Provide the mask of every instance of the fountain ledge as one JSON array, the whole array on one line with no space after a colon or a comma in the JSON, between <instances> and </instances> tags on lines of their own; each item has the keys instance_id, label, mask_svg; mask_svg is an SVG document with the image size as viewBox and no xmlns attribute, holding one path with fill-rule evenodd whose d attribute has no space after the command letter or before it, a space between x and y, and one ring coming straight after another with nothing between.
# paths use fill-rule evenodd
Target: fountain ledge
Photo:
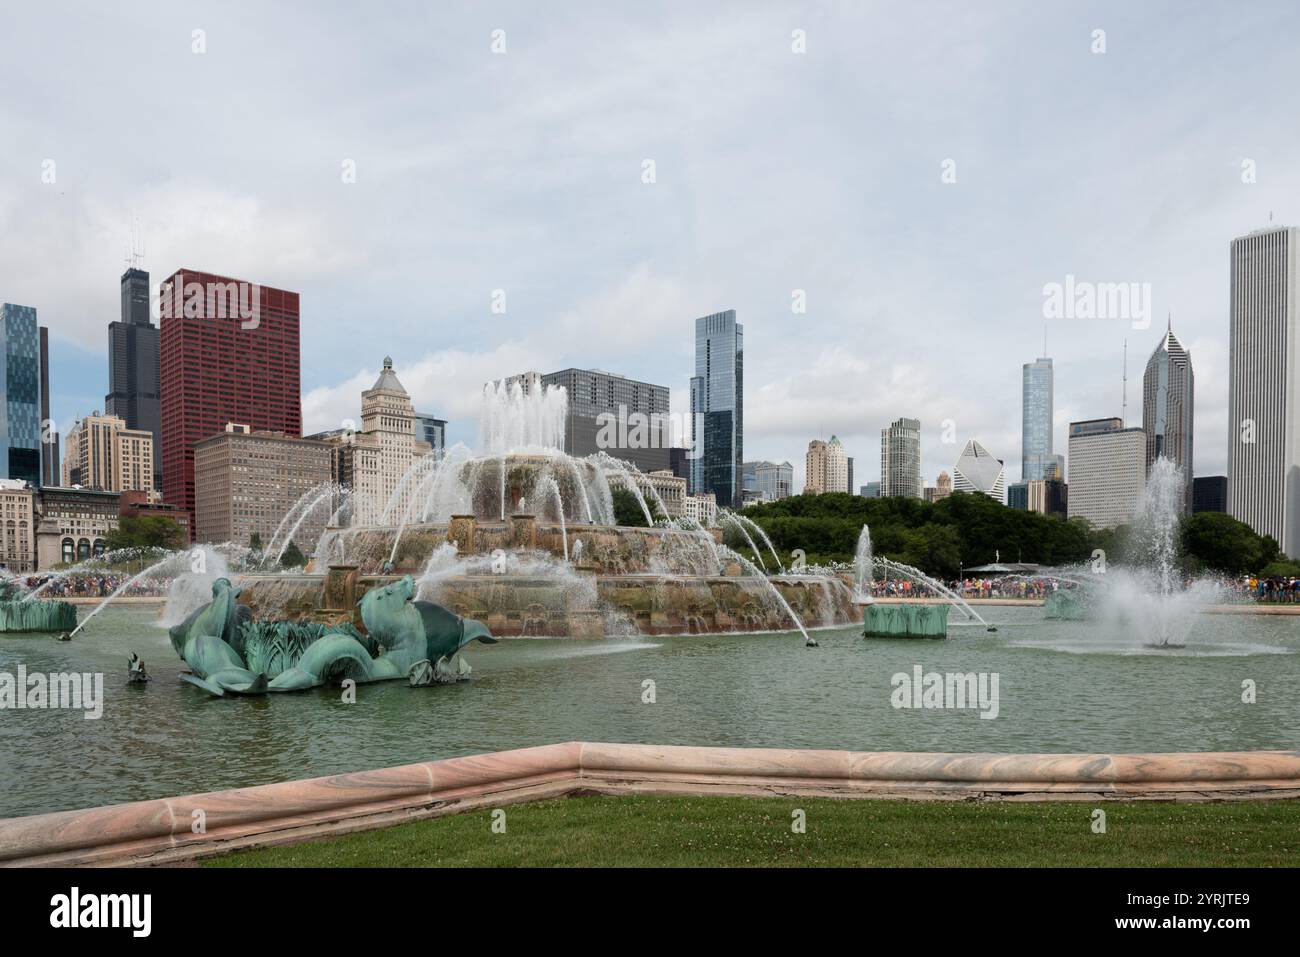
<instances>
[{"instance_id":1,"label":"fountain ledge","mask_svg":"<svg viewBox=\"0 0 1300 957\"><path fill-rule=\"evenodd\" d=\"M817 796L919 800L985 799L1047 801L1283 799L1300 797L1300 751L1137 754L1007 754L875 752L697 747L571 742L231 790L0 820L0 866L154 865L207 857L238 849L293 843L475 809L560 797L577 793L698 795ZM206 833L191 833L196 810L206 819Z\"/></svg>"}]
</instances>

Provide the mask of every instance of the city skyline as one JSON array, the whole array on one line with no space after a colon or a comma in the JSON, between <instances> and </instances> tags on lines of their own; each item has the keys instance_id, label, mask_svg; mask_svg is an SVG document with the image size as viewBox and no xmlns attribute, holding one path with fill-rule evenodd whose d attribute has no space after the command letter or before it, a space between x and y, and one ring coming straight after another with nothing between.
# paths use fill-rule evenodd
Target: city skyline
<instances>
[{"instance_id":1,"label":"city skyline","mask_svg":"<svg viewBox=\"0 0 1300 957\"><path fill-rule=\"evenodd\" d=\"M800 487L807 436L836 433L857 459L857 483L874 480L874 434L901 411L919 418L928 477L960 450L941 443L943 420L1011 454L1017 445L1019 389L1001 362L1010 344L1026 362L1042 337L1042 286L1068 277L1152 283L1154 316L1173 308L1198 367L1197 461L1207 474L1225 472L1227 440L1226 244L1262 224L1300 220L1300 177L1286 161L1300 138L1286 121L1285 57L1268 55L1270 38L1293 34L1297 13L1283 6L1171 16L1173 8L1102 6L1088 16L1018 6L935 19L905 10L890 24L856 13L800 16L732 7L725 28L637 14L616 29L600 10L563 25L507 4L492 22L461 11L436 24L414 12L409 37L386 37L383 53L363 35L287 42L262 72L244 70L266 30L295 37L288 15L271 10L257 30L211 11L203 56L161 6L117 18L91 10L67 24L66 48L21 43L45 22L33 11L15 11L11 71L47 75L52 100L84 99L86 123L50 136L51 123L10 103L0 107L23 150L4 158L0 210L23 227L0 240L15 275L3 298L36 306L53 336L55 419L62 427L104 403L103 325L118 311L115 285L133 221L143 238L143 267L158 276L190 263L302 293L305 428L321 431L347 418L379 355L400 354L415 404L449 420L448 444L473 438L473 385L526 368L600 367L672 388L674 412L686 411L691 317L733 306L751 331L746 456L794 461ZM146 113L177 116L194 96L251 101L258 85L344 61L364 64L364 82L331 76L317 99L287 81L256 118L207 114L205 135L177 143L164 177L149 145L118 128L113 91L87 83L78 36L92 33L110 48ZM1049 345L1057 367L1055 446L1063 449L1066 421L1119 412L1121 343L1147 352L1156 336L1119 320L1049 322ZM420 38L447 58L439 83L411 76L390 48ZM328 346L376 313L391 322L392 338L364 357ZM457 104L446 115L384 109L361 120L363 106L409 100ZM1222 76L1251 74L1257 92L1244 108ZM882 55L864 63L848 54L883 29ZM511 39L507 55L490 56L487 34L500 24ZM961 50L935 72L914 51ZM773 120L760 128L739 118L761 101ZM852 99L867 112L846 125L834 105ZM1071 227L1046 241L1034 226L1047 218ZM1212 50L1214 70L1199 69L1184 50ZM790 53L792 27L807 29L808 53ZM1107 53L1090 53L1090 32L1107 27ZM875 383L856 397L841 394L845 379ZM704 155L687 151L705 136L723 146ZM57 182L40 182L44 159L57 163ZM236 130L268 143L254 157ZM899 410L887 393L905 387L913 397ZM641 182L643 160L655 160L655 183ZM791 312L793 291L806 293L806 313ZM340 181L343 161L355 161L355 183ZM923 364L911 336L928 329ZM942 182L942 162L952 158L957 181ZM927 120L892 104L926 104ZM506 312L492 312L494 290L505 292ZM855 352L869 328L870 354ZM1021 122L1035 137L1008 135ZM1105 144L1130 143L1122 158Z\"/></svg>"}]
</instances>

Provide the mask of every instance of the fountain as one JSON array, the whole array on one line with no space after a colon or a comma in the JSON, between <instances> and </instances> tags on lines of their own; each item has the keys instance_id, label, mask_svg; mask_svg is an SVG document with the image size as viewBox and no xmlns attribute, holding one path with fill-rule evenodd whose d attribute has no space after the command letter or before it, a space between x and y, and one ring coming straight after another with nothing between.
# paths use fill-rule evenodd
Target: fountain
<instances>
[{"instance_id":1,"label":"fountain","mask_svg":"<svg viewBox=\"0 0 1300 957\"><path fill-rule=\"evenodd\" d=\"M311 552L314 561L301 573L241 576L242 598L256 613L331 626L347 623L363 631L354 602L368 591L408 574L418 580L419 594L463 616L483 621L495 636L601 637L612 632L646 634L796 630L811 644L808 628L848 624L854 617L851 591L837 576L786 574L771 542L755 522L730 512L723 522L739 531L762 565L764 547L782 573L773 575L724 548L720 528L704 529L683 517L670 515L650 476L604 451L578 457L563 452L568 397L562 388L523 389L518 383L485 386L477 452L458 444L436 459L425 457L413 463L382 510L368 512L382 517L379 523L328 526ZM633 497L646 524L636 527L616 525L613 492L621 487ZM320 499L309 495L282 527L281 539Z\"/></svg>"},{"instance_id":2,"label":"fountain","mask_svg":"<svg viewBox=\"0 0 1300 957\"><path fill-rule=\"evenodd\" d=\"M872 592L874 584L874 574L871 537L868 525L864 524L861 530L855 550L854 573L854 600L865 605L874 603Z\"/></svg>"},{"instance_id":3,"label":"fountain","mask_svg":"<svg viewBox=\"0 0 1300 957\"><path fill-rule=\"evenodd\" d=\"M854 565L854 602L863 606L864 636L876 638L946 638L949 609L956 606L970 621L977 621L989 631L996 631L960 595L942 583L912 566L883 557L874 557L869 528L864 524L857 542ZM872 592L876 567L890 574L921 584L947 600L938 604L883 604L876 602Z\"/></svg>"},{"instance_id":4,"label":"fountain","mask_svg":"<svg viewBox=\"0 0 1300 957\"><path fill-rule=\"evenodd\" d=\"M1093 576L1093 585L1085 590L1091 615L1103 626L1128 635L1133 643L1160 650L1183 648L1202 608L1221 599L1221 583L1211 578L1200 578L1184 582L1179 565L1179 532L1184 509L1185 482L1181 468L1161 455L1152 466L1132 526L1133 551L1127 564L1108 562L1101 573Z\"/></svg>"}]
</instances>

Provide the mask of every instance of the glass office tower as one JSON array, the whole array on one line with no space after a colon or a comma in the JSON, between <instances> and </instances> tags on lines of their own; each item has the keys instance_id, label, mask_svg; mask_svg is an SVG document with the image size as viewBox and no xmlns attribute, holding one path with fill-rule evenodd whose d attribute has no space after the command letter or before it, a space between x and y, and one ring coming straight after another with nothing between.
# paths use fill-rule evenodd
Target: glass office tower
<instances>
[{"instance_id":1,"label":"glass office tower","mask_svg":"<svg viewBox=\"0 0 1300 957\"><path fill-rule=\"evenodd\" d=\"M1022 461L1021 482L1064 479L1064 464L1060 456L1053 454L1053 394L1054 382L1052 359L1044 357L1023 365L1022 388Z\"/></svg>"},{"instance_id":2,"label":"glass office tower","mask_svg":"<svg viewBox=\"0 0 1300 957\"><path fill-rule=\"evenodd\" d=\"M41 483L40 372L40 338L35 307L4 303L0 308L0 478L23 480L35 487Z\"/></svg>"},{"instance_id":3,"label":"glass office tower","mask_svg":"<svg viewBox=\"0 0 1300 957\"><path fill-rule=\"evenodd\" d=\"M736 322L735 309L696 318L696 373L690 383L692 452L690 489L694 493L714 493L718 506L738 508L742 502L743 466L743 326Z\"/></svg>"}]
</instances>

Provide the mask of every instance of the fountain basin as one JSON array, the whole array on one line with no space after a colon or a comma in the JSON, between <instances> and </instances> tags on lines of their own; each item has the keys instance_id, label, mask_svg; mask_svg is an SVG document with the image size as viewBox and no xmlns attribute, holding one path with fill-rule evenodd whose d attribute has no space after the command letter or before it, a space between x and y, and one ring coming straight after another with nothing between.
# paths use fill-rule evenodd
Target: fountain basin
<instances>
[{"instance_id":1,"label":"fountain basin","mask_svg":"<svg viewBox=\"0 0 1300 957\"><path fill-rule=\"evenodd\" d=\"M1051 619L1074 620L1086 620L1089 616L1089 609L1086 601L1073 590L1062 589L1049 593L1044 600L1044 617Z\"/></svg>"},{"instance_id":2,"label":"fountain basin","mask_svg":"<svg viewBox=\"0 0 1300 957\"><path fill-rule=\"evenodd\" d=\"M950 604L911 604L905 605L872 603L864 606L864 638L947 638L947 621Z\"/></svg>"}]
</instances>

